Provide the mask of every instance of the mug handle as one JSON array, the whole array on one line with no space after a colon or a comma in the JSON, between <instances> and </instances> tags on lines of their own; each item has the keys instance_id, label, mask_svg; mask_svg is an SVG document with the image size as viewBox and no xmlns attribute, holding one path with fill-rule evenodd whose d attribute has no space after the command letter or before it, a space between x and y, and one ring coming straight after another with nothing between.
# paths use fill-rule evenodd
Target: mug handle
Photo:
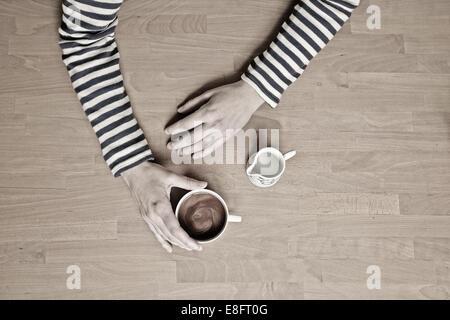
<instances>
[{"instance_id":1,"label":"mug handle","mask_svg":"<svg viewBox=\"0 0 450 320\"><path fill-rule=\"evenodd\" d=\"M241 216L233 215L229 214L231 215L228 215L228 221L231 222L240 222L242 221L242 217Z\"/></svg>"},{"instance_id":2,"label":"mug handle","mask_svg":"<svg viewBox=\"0 0 450 320\"><path fill-rule=\"evenodd\" d=\"M285 161L289 160L290 159L296 155L296 151L294 150L295 151L291 151L283 155Z\"/></svg>"}]
</instances>

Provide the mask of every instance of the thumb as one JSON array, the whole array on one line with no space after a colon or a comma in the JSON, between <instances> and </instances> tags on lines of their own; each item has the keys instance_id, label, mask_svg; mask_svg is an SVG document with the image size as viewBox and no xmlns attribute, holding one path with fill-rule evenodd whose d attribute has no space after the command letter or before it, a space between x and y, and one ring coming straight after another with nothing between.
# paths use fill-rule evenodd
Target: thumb
<instances>
[{"instance_id":1,"label":"thumb","mask_svg":"<svg viewBox=\"0 0 450 320\"><path fill-rule=\"evenodd\" d=\"M176 174L173 174L172 178L172 182L173 186L174 186L187 190L203 189L207 186L207 182L198 180L184 176Z\"/></svg>"}]
</instances>

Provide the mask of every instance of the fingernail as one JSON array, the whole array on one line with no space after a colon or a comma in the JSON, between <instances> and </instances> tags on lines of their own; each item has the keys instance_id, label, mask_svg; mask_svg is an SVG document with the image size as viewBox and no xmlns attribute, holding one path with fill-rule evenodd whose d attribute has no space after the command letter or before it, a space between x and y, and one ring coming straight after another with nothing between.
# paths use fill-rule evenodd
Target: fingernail
<instances>
[{"instance_id":1,"label":"fingernail","mask_svg":"<svg viewBox=\"0 0 450 320\"><path fill-rule=\"evenodd\" d=\"M167 147L169 150L172 149L172 143L168 143L167 146Z\"/></svg>"},{"instance_id":2,"label":"fingernail","mask_svg":"<svg viewBox=\"0 0 450 320\"><path fill-rule=\"evenodd\" d=\"M203 249L200 245L197 250L200 251L204 250Z\"/></svg>"},{"instance_id":3,"label":"fingernail","mask_svg":"<svg viewBox=\"0 0 450 320\"><path fill-rule=\"evenodd\" d=\"M165 129L165 133L168 134L170 134L170 131L167 129Z\"/></svg>"}]
</instances>

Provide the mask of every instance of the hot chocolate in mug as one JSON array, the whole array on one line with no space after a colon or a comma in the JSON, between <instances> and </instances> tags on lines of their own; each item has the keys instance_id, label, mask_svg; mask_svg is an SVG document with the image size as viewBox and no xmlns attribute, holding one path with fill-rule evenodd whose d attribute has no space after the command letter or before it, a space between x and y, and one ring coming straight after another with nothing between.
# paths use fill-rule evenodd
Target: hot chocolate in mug
<instances>
[{"instance_id":1,"label":"hot chocolate in mug","mask_svg":"<svg viewBox=\"0 0 450 320\"><path fill-rule=\"evenodd\" d=\"M182 197L176 206L175 214L182 228L194 239L201 243L209 243L218 239L224 232L229 222L241 222L242 217L230 214L226 203L220 195L213 191L206 189L198 189L189 192Z\"/></svg>"}]
</instances>

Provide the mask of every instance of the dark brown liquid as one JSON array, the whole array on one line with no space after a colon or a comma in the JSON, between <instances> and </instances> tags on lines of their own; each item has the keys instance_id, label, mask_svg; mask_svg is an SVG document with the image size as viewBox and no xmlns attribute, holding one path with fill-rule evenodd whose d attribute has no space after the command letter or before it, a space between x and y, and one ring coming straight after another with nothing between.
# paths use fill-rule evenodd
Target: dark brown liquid
<instances>
[{"instance_id":1,"label":"dark brown liquid","mask_svg":"<svg viewBox=\"0 0 450 320\"><path fill-rule=\"evenodd\" d=\"M179 209L178 213L178 217L181 227L193 238L197 240L204 241L211 239L221 232L225 225L226 221L226 213L221 201L211 194L203 193L197 193L199 194L194 194L184 200Z\"/></svg>"}]
</instances>

